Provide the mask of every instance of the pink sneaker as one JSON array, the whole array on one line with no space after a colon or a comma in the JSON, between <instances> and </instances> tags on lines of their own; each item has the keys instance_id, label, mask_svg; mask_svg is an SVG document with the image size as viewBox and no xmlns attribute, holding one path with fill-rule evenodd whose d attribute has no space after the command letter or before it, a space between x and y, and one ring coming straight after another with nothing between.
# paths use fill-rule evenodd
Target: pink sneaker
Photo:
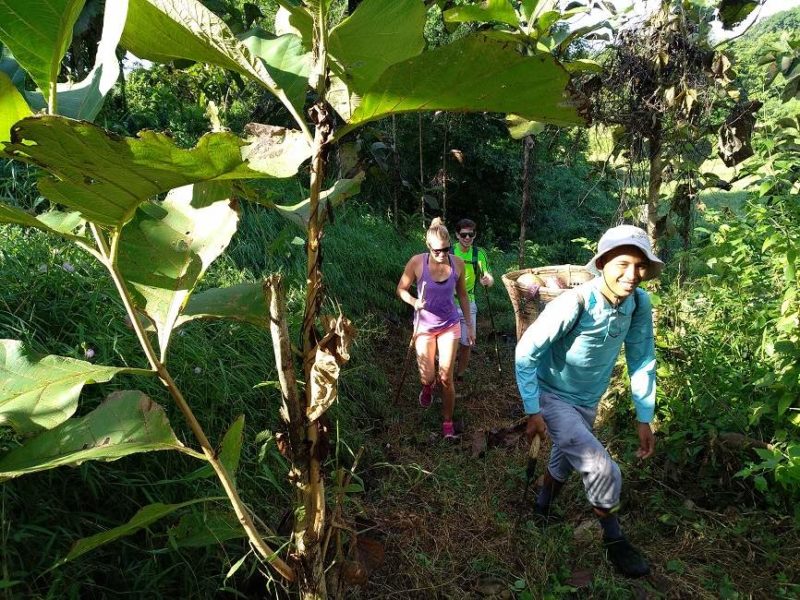
<instances>
[{"instance_id":1,"label":"pink sneaker","mask_svg":"<svg viewBox=\"0 0 800 600\"><path fill-rule=\"evenodd\" d=\"M430 407L432 400L433 383L427 385L423 385L421 391L419 395L419 403L421 407L426 408Z\"/></svg>"},{"instance_id":2,"label":"pink sneaker","mask_svg":"<svg viewBox=\"0 0 800 600\"><path fill-rule=\"evenodd\" d=\"M442 424L442 434L444 439L448 440L452 440L456 439L455 431L454 429L454 425L452 421L444 421Z\"/></svg>"}]
</instances>

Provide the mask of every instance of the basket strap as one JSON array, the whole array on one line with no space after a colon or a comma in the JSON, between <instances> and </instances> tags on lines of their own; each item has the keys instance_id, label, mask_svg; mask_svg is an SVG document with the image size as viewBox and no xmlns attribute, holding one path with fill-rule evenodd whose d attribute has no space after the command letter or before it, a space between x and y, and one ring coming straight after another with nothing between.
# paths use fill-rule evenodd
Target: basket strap
<instances>
[{"instance_id":1,"label":"basket strap","mask_svg":"<svg viewBox=\"0 0 800 600\"><path fill-rule=\"evenodd\" d=\"M572 333L579 323L582 315L585 310L585 299L582 294L576 291L577 300L579 308L578 316L577 317L564 337L568 336ZM644 291L637 287L634 292L633 299L634 305L634 309L632 313L632 318L635 314L639 307L638 296Z\"/></svg>"},{"instance_id":2,"label":"basket strap","mask_svg":"<svg viewBox=\"0 0 800 600\"><path fill-rule=\"evenodd\" d=\"M576 318L565 335L564 337L568 337L574 330L580 322L581 317L585 310L585 300L583 296L580 292L576 291L574 292L577 297L577 301L579 309L578 314Z\"/></svg>"}]
</instances>

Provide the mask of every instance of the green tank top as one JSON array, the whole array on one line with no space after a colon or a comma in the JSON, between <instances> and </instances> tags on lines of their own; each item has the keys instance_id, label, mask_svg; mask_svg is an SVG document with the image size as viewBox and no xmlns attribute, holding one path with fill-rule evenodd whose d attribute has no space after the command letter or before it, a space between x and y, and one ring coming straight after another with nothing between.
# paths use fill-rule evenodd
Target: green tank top
<instances>
[{"instance_id":1,"label":"green tank top","mask_svg":"<svg viewBox=\"0 0 800 600\"><path fill-rule=\"evenodd\" d=\"M452 249L455 256L461 258L465 263L465 284L470 301L475 301L475 288L477 279L484 273L489 272L486 254L484 250L473 245L465 253L461 249L461 245L457 242ZM477 266L478 274L475 273Z\"/></svg>"}]
</instances>

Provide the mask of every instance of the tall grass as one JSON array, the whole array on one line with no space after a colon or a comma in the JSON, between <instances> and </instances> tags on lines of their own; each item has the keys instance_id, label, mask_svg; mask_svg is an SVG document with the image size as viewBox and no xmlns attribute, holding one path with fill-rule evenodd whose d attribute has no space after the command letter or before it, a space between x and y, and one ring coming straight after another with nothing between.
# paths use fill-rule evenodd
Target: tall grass
<instances>
[{"instance_id":1,"label":"tall grass","mask_svg":"<svg viewBox=\"0 0 800 600\"><path fill-rule=\"evenodd\" d=\"M178 521L169 519L46 574L46 570L67 552L73 541L123 523L149 502L179 502L195 497L220 495L215 480L190 477L200 465L182 455L164 453L137 455L108 464L86 463L77 468L63 468L10 481L2 486L3 542L0 547L7 580L20 582L8 590L13 596L79 598L124 595L139 597L212 597L224 586L247 590L249 575L263 591L264 582L251 560L225 583L225 573L247 550L244 542L232 541L201 548L171 548L167 530ZM64 355L84 360L91 349L94 363L146 367L132 331L125 325L124 311L104 270L89 257L54 237L4 225L0 232L0 337L20 339L37 352ZM244 413L246 421L242 466L237 481L242 495L272 527L276 527L289 503L285 461L277 454L271 432L281 427L278 416L279 394L272 386L256 387L259 382L277 380L269 333L244 324L224 322L192 322L173 336L168 365L211 439L218 441L237 416ZM386 340L386 316L396 319L407 312L394 295L394 288L408 256L424 249L420 238L406 238L360 205L345 208L327 231L324 246L324 266L328 297L324 310L332 312L341 309L360 329L350 363L343 373L339 404L329 412L342 439L334 441L342 453L363 443L363 432L388 409L388 383L373 359ZM274 271L286 275L293 339L298 340L305 283L304 246L294 238L302 233L273 212L259 207L245 206L240 229L227 253L210 268L202 287L230 285L244 281L258 281ZM195 442L162 388L154 380L122 377L110 383L85 387L78 414L89 412L113 389L141 389L165 406L179 438L191 446ZM6 430L0 431L0 451L20 443Z\"/></svg>"}]
</instances>

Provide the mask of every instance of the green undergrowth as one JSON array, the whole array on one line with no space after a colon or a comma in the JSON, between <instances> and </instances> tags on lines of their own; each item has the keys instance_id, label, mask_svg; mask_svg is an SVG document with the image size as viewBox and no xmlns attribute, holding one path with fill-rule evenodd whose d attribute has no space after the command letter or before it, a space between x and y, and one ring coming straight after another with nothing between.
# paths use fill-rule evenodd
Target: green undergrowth
<instances>
[{"instance_id":1,"label":"green undergrowth","mask_svg":"<svg viewBox=\"0 0 800 600\"><path fill-rule=\"evenodd\" d=\"M251 555L228 581L224 574L248 551L243 541L217 543L205 548L177 547L169 534L179 519L165 519L139 532L47 573L47 569L65 555L74 541L125 522L141 507L152 502L179 503L195 497L221 496L216 480L192 476L201 465L186 456L165 452L132 456L109 464L89 463L19 478L1 485L3 530L0 545L4 582L17 582L9 589L28 597L105 597L134 592L152 597L212 597L224 588L248 589L249 584L264 592L264 579ZM40 232L4 226L0 232L0 337L19 339L36 352L61 355L102 364L147 367L111 282L100 265L83 252ZM409 318L409 312L393 292L407 258L424 249L422 233L404 237L363 207L355 205L340 212L326 233L323 253L327 299L322 313L344 312L359 329L350 361L342 373L339 402L331 410L331 466L350 464L367 431L388 411L388 383L374 356L388 343L386 323ZM272 433L279 428L279 393L273 385L257 386L277 379L269 333L239 322L192 322L174 335L167 364L210 438L218 441L237 416L245 415L243 458L237 480L242 496L270 526L277 527L290 503L285 460L278 454ZM260 280L273 272L285 275L292 341L298 345L305 284L305 254L298 230L271 211L248 205L243 208L240 230L225 255L212 265L200 288ZM110 383L87 386L82 394L78 415L87 413L114 389L141 389L164 406L178 435L188 446L197 446L175 405L155 379L122 376ZM5 450L19 443L7 430L0 432L0 448ZM200 510L206 514L228 509L225 502L209 502Z\"/></svg>"}]
</instances>

